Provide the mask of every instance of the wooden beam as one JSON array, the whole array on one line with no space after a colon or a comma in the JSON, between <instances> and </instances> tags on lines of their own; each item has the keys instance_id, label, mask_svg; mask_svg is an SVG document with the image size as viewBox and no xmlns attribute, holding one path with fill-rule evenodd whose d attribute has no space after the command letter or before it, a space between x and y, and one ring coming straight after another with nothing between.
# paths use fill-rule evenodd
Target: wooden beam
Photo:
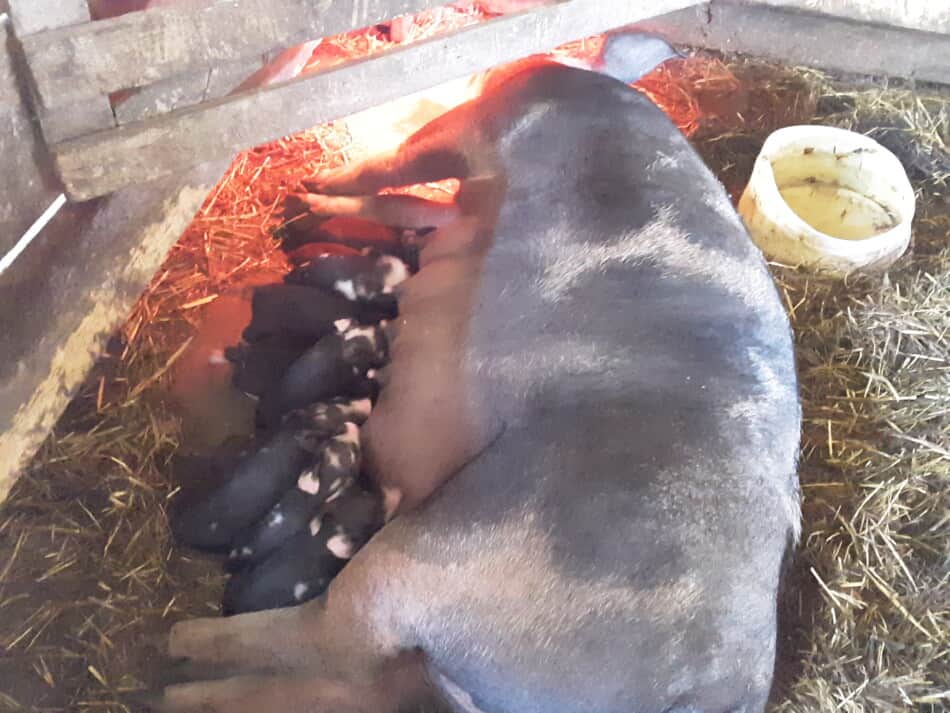
<instances>
[{"instance_id":1,"label":"wooden beam","mask_svg":"<svg viewBox=\"0 0 950 713\"><path fill-rule=\"evenodd\" d=\"M16 43L6 36L6 28L0 25L0 127L0 154L2 165L0 172L0 260L4 257L33 223L62 191L32 112L26 99L27 91L16 58Z\"/></svg>"},{"instance_id":2,"label":"wooden beam","mask_svg":"<svg viewBox=\"0 0 950 713\"><path fill-rule=\"evenodd\" d=\"M660 33L675 43L757 56L781 62L855 74L901 77L950 85L950 36L854 21L836 16L809 13L724 0L714 0L702 10L691 9L637 23L643 29Z\"/></svg>"},{"instance_id":3,"label":"wooden beam","mask_svg":"<svg viewBox=\"0 0 950 713\"><path fill-rule=\"evenodd\" d=\"M198 104L204 101L225 96L241 84L243 80L260 68L261 62L259 58L227 63L201 69L181 76L163 80L134 91L115 103L114 112L118 125L128 124Z\"/></svg>"},{"instance_id":4,"label":"wooden beam","mask_svg":"<svg viewBox=\"0 0 950 713\"><path fill-rule=\"evenodd\" d=\"M42 105L50 108L78 101L87 96L142 86L216 63L258 56L275 47L283 47L369 25L403 14L442 4L444 0L184 0L179 4L132 13L92 23L38 33L22 38Z\"/></svg>"},{"instance_id":5,"label":"wooden beam","mask_svg":"<svg viewBox=\"0 0 950 713\"><path fill-rule=\"evenodd\" d=\"M204 159L233 155L236 151L363 110L371 106L574 40L623 26L659 12L667 12L693 4L691 0L576 0L499 18L417 44L304 77L276 87L243 94L137 124L66 142L53 148L57 167L71 198L85 199L111 192L122 186L174 174Z\"/></svg>"},{"instance_id":6,"label":"wooden beam","mask_svg":"<svg viewBox=\"0 0 950 713\"><path fill-rule=\"evenodd\" d=\"M21 99L21 80L14 66L14 56L15 48L12 36L8 34L9 23L0 23L0 118L17 107Z\"/></svg>"},{"instance_id":7,"label":"wooden beam","mask_svg":"<svg viewBox=\"0 0 950 713\"><path fill-rule=\"evenodd\" d=\"M115 126L115 120L108 97L102 92L91 93L77 101L64 102L59 111L53 112L45 108L35 98L36 86L30 86L30 92L47 142L53 143ZM86 0L10 0L10 9L14 30L19 38L29 37L32 33L55 31L50 28L66 28L88 24L91 18Z\"/></svg>"},{"instance_id":8,"label":"wooden beam","mask_svg":"<svg viewBox=\"0 0 950 713\"><path fill-rule=\"evenodd\" d=\"M130 123L148 118L248 89L287 81L299 75L312 56L314 50L321 40L316 40L285 49L275 50L265 56L220 64L156 83L130 92L130 96L124 97L114 107L115 116L119 125Z\"/></svg>"},{"instance_id":9,"label":"wooden beam","mask_svg":"<svg viewBox=\"0 0 950 713\"><path fill-rule=\"evenodd\" d=\"M69 0L9 0L11 17L16 34L21 37L48 30L89 22L90 15L85 1Z\"/></svg>"},{"instance_id":10,"label":"wooden beam","mask_svg":"<svg viewBox=\"0 0 950 713\"><path fill-rule=\"evenodd\" d=\"M107 96L96 96L78 102L72 105L52 110L40 108L38 112L43 135L48 145L107 129L113 128L118 124Z\"/></svg>"},{"instance_id":11,"label":"wooden beam","mask_svg":"<svg viewBox=\"0 0 950 713\"><path fill-rule=\"evenodd\" d=\"M950 3L938 0L841 0L754 0L758 4L762 4L784 9L797 10L849 19L861 22L935 33L950 33Z\"/></svg>"}]
</instances>

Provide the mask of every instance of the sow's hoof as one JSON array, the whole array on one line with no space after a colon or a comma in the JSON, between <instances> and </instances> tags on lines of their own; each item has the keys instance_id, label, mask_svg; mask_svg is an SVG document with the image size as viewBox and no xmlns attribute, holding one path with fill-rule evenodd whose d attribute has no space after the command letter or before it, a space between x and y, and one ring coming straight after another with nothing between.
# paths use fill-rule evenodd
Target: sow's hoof
<instances>
[{"instance_id":1,"label":"sow's hoof","mask_svg":"<svg viewBox=\"0 0 950 713\"><path fill-rule=\"evenodd\" d=\"M225 616L296 605L319 596L349 560L383 526L383 509L381 499L376 495L353 489L325 506L304 528L258 565L246 569L231 577L223 596L222 609Z\"/></svg>"}]
</instances>

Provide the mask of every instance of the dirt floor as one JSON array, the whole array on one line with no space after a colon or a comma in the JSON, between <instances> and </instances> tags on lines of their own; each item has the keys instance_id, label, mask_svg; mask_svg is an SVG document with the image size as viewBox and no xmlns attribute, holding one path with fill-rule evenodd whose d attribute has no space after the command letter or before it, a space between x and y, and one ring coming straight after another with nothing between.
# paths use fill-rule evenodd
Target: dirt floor
<instances>
[{"instance_id":1,"label":"dirt floor","mask_svg":"<svg viewBox=\"0 0 950 713\"><path fill-rule=\"evenodd\" d=\"M641 84L677 121L737 198L765 135L778 126L809 121L852 127L869 133L896 152L908 168L919 198L913 247L887 274L832 282L776 265L773 270L795 328L805 419L801 472L804 500L804 533L782 605L781 648L773 710L785 712L934 711L950 709L948 514L950 510L950 172L948 92L831 78L816 72L703 55L652 75ZM119 333L31 467L0 511L0 711L130 711L122 701L153 679L150 639L178 619L216 613L223 580L216 563L174 548L168 536L166 509L178 488L173 478L182 440L180 421L168 399L170 373L209 305L260 270L281 270L283 257L269 237L282 196L300 177L348 157L347 134L341 126L327 126L247 152L236 159Z\"/></svg>"}]
</instances>

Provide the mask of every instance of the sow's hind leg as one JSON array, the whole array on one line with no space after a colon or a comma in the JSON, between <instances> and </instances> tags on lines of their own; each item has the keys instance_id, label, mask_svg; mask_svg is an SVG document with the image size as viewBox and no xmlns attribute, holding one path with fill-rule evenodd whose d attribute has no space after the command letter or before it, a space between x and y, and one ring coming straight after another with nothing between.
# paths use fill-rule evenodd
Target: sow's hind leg
<instances>
[{"instance_id":1,"label":"sow's hind leg","mask_svg":"<svg viewBox=\"0 0 950 713\"><path fill-rule=\"evenodd\" d=\"M159 697L148 702L151 709L173 713L255 713L278 710L285 713L394 713L402 707L428 703L431 693L427 686L422 662L406 632L404 617L396 615L403 597L397 589L402 573L392 562L391 549L378 543L378 535L351 561L322 597L302 606L223 618L199 619L177 623L170 632L166 651L174 666L164 679L180 681L166 687Z\"/></svg>"},{"instance_id":2,"label":"sow's hind leg","mask_svg":"<svg viewBox=\"0 0 950 713\"><path fill-rule=\"evenodd\" d=\"M356 217L389 226L407 229L437 228L451 223L459 217L459 211L455 204L396 194L384 195L339 196L309 193L294 196L311 214L321 216L339 216Z\"/></svg>"},{"instance_id":3,"label":"sow's hind leg","mask_svg":"<svg viewBox=\"0 0 950 713\"><path fill-rule=\"evenodd\" d=\"M412 185L452 178L464 179L468 173L467 163L458 149L449 143L450 137L433 122L408 140L391 155L373 158L346 168L327 171L302 182L307 192L293 196L306 210L315 215L339 215L358 217L394 227L414 229L443 227L458 219L460 213L456 204L429 200L407 195L377 195L383 188Z\"/></svg>"}]
</instances>

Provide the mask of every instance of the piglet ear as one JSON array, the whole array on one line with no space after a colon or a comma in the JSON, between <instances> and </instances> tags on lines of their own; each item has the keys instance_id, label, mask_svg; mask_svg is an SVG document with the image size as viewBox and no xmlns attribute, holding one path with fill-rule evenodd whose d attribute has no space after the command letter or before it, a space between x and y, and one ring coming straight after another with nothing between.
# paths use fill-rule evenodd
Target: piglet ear
<instances>
[{"instance_id":1,"label":"piglet ear","mask_svg":"<svg viewBox=\"0 0 950 713\"><path fill-rule=\"evenodd\" d=\"M597 68L600 71L628 84L634 83L667 60L684 56L658 35L635 31L621 31L611 34L606 38Z\"/></svg>"}]
</instances>

